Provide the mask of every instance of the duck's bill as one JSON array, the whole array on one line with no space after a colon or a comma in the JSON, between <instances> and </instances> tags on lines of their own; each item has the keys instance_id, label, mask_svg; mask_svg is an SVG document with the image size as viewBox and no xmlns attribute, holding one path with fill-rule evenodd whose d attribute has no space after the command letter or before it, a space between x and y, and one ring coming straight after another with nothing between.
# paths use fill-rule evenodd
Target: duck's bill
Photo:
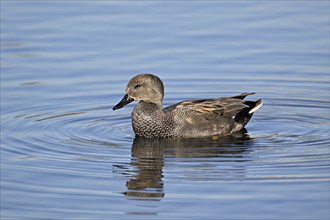
<instances>
[{"instance_id":1,"label":"duck's bill","mask_svg":"<svg viewBox=\"0 0 330 220\"><path fill-rule=\"evenodd\" d=\"M132 102L133 100L134 102L134 99L130 97L126 94L123 98L118 104L113 107L113 110L115 110L119 109Z\"/></svg>"}]
</instances>

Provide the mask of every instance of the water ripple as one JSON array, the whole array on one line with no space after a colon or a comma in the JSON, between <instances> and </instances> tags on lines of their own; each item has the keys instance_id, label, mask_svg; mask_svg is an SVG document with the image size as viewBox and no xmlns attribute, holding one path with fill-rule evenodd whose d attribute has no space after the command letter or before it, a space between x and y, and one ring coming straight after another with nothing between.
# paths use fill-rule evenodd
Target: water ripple
<instances>
[{"instance_id":1,"label":"water ripple","mask_svg":"<svg viewBox=\"0 0 330 220\"><path fill-rule=\"evenodd\" d=\"M184 216L190 219L212 219L217 216L227 219L241 219L247 216L252 219L325 219L329 216L329 42L328 38L329 16L327 1L306 1L302 4L295 1L229 1L179 1L174 4L163 1L78 1L0 1L3 8L1 18L1 174L1 219L180 219ZM165 80L165 106L187 99L237 95L241 92L257 92L248 99L263 99L264 105L254 115L245 134L215 139L167 140L145 140L134 137L130 116L134 103L114 112L110 109L124 96L126 81L138 72L153 72Z\"/></svg>"}]
</instances>

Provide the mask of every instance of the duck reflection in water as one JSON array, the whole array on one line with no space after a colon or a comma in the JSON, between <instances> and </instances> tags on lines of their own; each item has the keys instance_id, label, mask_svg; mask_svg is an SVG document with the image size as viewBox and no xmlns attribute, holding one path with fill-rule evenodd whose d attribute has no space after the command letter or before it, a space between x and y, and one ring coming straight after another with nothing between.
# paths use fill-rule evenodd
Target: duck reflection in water
<instances>
[{"instance_id":1,"label":"duck reflection in water","mask_svg":"<svg viewBox=\"0 0 330 220\"><path fill-rule=\"evenodd\" d=\"M230 136L198 139L150 139L136 136L132 146L132 152L131 167L133 167L133 175L129 177L126 184L127 190L124 194L131 199L159 200L165 196L163 186L163 172L164 160L167 158L193 158L197 159L204 158L231 158L236 162L245 161L243 153L249 149L249 146L253 140L249 137L245 129Z\"/></svg>"}]
</instances>

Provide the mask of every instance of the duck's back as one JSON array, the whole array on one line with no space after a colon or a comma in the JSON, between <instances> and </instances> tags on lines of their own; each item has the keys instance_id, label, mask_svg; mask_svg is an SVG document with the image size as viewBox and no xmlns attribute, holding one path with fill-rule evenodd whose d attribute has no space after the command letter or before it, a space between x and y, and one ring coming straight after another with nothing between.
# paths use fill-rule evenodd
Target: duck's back
<instances>
[{"instance_id":1,"label":"duck's back","mask_svg":"<svg viewBox=\"0 0 330 220\"><path fill-rule=\"evenodd\" d=\"M174 128L173 135L183 137L201 137L217 135L227 135L240 130L246 125L252 116L253 112L253 108L260 107L261 103L261 99L255 102L242 100L247 96L254 93L245 93L240 95L232 97L224 98L184 101L174 105L164 108L164 112L174 123Z\"/></svg>"}]
</instances>

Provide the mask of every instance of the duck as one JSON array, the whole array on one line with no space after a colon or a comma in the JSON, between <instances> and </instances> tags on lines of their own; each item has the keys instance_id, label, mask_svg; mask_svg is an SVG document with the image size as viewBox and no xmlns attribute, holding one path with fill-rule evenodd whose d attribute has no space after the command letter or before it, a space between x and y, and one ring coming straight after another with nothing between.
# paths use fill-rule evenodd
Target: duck
<instances>
[{"instance_id":1,"label":"duck","mask_svg":"<svg viewBox=\"0 0 330 220\"><path fill-rule=\"evenodd\" d=\"M254 101L244 101L245 97L256 93L242 93L236 96L207 99L186 100L163 108L164 89L164 85L162 81L158 76L148 73L143 73L135 76L128 81L126 88L126 93L119 103L114 106L112 110L117 110L136 100L140 102L133 109L131 116L132 120L132 126L136 136L147 138L192 138L215 137L227 136L243 129L245 125L249 122L254 113L261 107L263 103L261 99Z\"/></svg>"}]
</instances>

